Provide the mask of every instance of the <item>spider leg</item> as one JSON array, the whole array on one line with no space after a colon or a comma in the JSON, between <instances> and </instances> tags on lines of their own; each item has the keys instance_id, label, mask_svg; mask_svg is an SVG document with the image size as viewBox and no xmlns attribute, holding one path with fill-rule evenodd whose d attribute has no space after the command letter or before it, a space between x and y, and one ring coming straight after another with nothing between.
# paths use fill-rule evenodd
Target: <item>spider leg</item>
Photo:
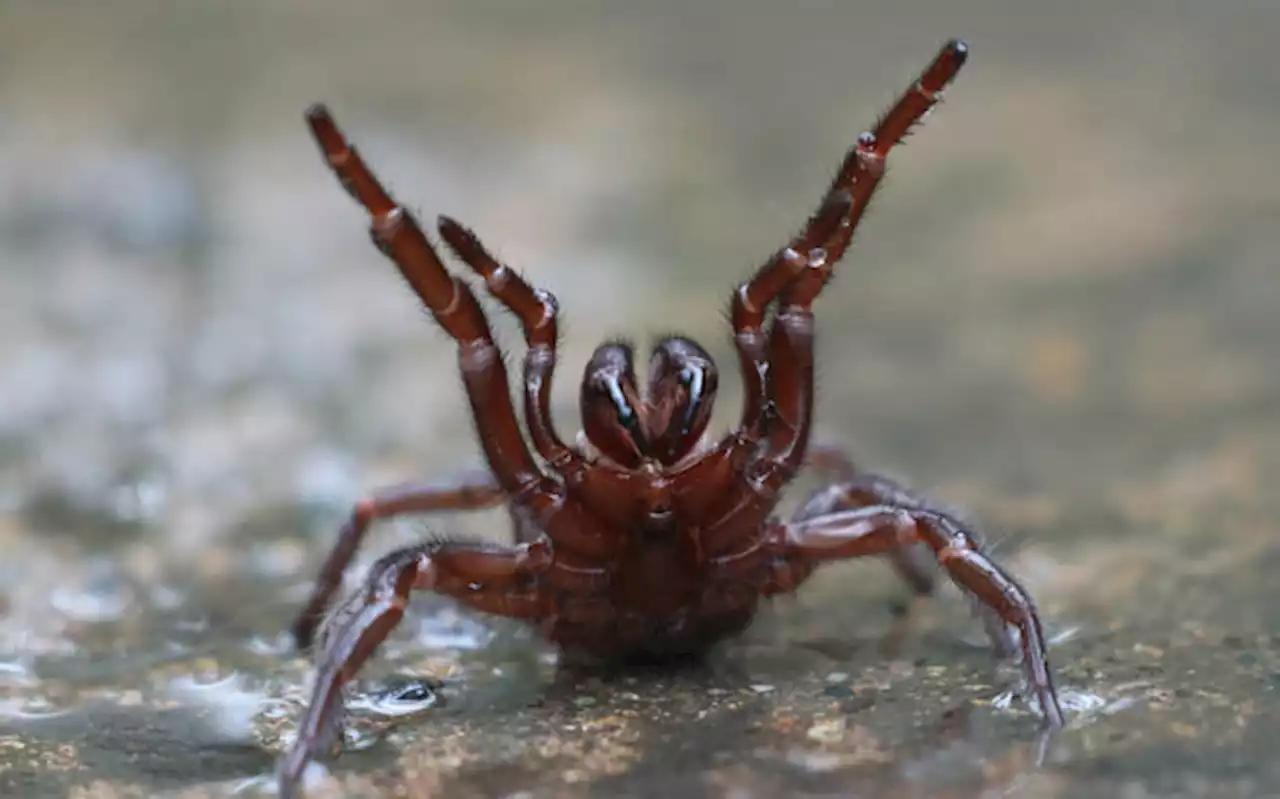
<instances>
[{"instance_id":1,"label":"spider leg","mask_svg":"<svg viewBox=\"0 0 1280 799\"><path fill-rule=\"evenodd\" d=\"M809 293L803 289L823 279L823 261L808 266L785 291L773 320L768 342L768 388L773 418L766 431L763 451L743 471L734 491L727 492L728 499L719 505L713 522L701 531L700 538L701 551L713 557L725 556L745 545L749 550L754 544L754 532L775 506L782 488L793 478L804 461L812 426L814 372L813 355L814 318L810 303L817 292Z\"/></svg>"},{"instance_id":2,"label":"spider leg","mask_svg":"<svg viewBox=\"0 0 1280 799\"><path fill-rule=\"evenodd\" d=\"M806 280L806 285L820 287L848 247L862 215L882 176L889 151L931 110L967 59L968 46L959 40L949 41L913 86L904 93L873 130L860 135L858 143L848 152L820 207L801 234L734 294L731 314L745 380L748 384L742 426L749 429L760 417L765 399L763 382L767 366L764 350L765 342L761 329L768 304L781 294L804 269L806 256L810 266L817 266L822 281ZM844 207L842 218L833 221L828 215L836 204Z\"/></svg>"},{"instance_id":3,"label":"spider leg","mask_svg":"<svg viewBox=\"0 0 1280 799\"><path fill-rule=\"evenodd\" d=\"M388 194L355 149L350 146L325 107L317 105L307 110L307 120L327 162L347 190L372 216L371 235L376 246L393 261L433 317L458 344L459 364L477 422L478 433L499 484L510 494L520 494L536 487L544 479L523 441L510 400L508 383L501 355L477 300L467 285L449 274L413 217Z\"/></svg>"},{"instance_id":4,"label":"spider leg","mask_svg":"<svg viewBox=\"0 0 1280 799\"><path fill-rule=\"evenodd\" d=\"M802 462L810 433L812 397L812 305L830 277L833 268L847 250L856 229L883 175L889 152L934 106L967 59L968 46L959 40L951 40L946 44L912 87L905 92L871 132L865 132L846 156L831 186L830 192L847 191L851 199L848 213L832 237L824 242L825 258L804 271L789 284L779 301L780 309L770 333L770 355L771 395L776 405L786 404L794 414L803 413L803 422L792 420L785 411L781 416L792 423L780 426L780 434L771 438L771 450L782 458L790 469ZM789 370L782 367L798 347L810 350L808 357L797 359L808 366Z\"/></svg>"},{"instance_id":5,"label":"spider leg","mask_svg":"<svg viewBox=\"0 0 1280 799\"><path fill-rule=\"evenodd\" d=\"M854 473L852 462L844 453L831 446L823 446L818 453L810 451L810 462L817 455L820 460L832 463L842 472L843 480L815 491L800 504L790 521L797 522L842 511L873 506L889 506L955 516L953 510L887 476L870 472ZM922 544L891 549L885 553L897 574L918 595L931 595L935 586L933 570L935 562ZM974 609L982 624L998 657L1012 657L1018 652L1018 643L1009 626L989 607L975 600ZM969 529L968 533L978 546L984 545L975 529Z\"/></svg>"},{"instance_id":6,"label":"spider leg","mask_svg":"<svg viewBox=\"0 0 1280 799\"><path fill-rule=\"evenodd\" d=\"M1041 623L1033 601L1026 589L984 553L975 535L952 516L927 509L878 505L844 511L796 522L771 525L764 547L775 556L773 574L761 591L767 595L790 592L821 563L877 555L923 542L933 552L939 564L958 587L994 611L1004 622L1019 629L1022 652L1022 666L1030 690L1037 696L1047 727L1061 727L1064 722L1048 662Z\"/></svg>"},{"instance_id":7,"label":"spider leg","mask_svg":"<svg viewBox=\"0 0 1280 799\"><path fill-rule=\"evenodd\" d=\"M889 478L878 474L864 473L850 476L842 481L817 489L802 502L791 518L791 522L801 522L817 517L868 506L887 505L904 508L920 508L926 504L923 499ZM915 558L918 547L891 549L886 554L895 570L907 585L918 595L928 595L934 591L934 578L929 568Z\"/></svg>"},{"instance_id":8,"label":"spider leg","mask_svg":"<svg viewBox=\"0 0 1280 799\"><path fill-rule=\"evenodd\" d=\"M363 586L336 608L322 628L316 655L316 675L311 699L301 723L294 745L281 761L278 773L281 797L294 797L308 762L335 754L342 741L343 689L402 619L411 590L430 590L453 597L465 605L488 613L517 618L537 618L545 605L534 584L537 577L552 567L551 549L544 544L501 547L475 543L437 541L393 552L376 562Z\"/></svg>"},{"instance_id":9,"label":"spider leg","mask_svg":"<svg viewBox=\"0 0 1280 799\"><path fill-rule=\"evenodd\" d=\"M309 600L290 627L297 646L302 649L310 646L316 627L328 606L334 592L340 587L343 574L374 521L406 515L438 511L483 509L500 505L505 496L488 469L458 474L445 482L404 485L377 491L371 496L356 503L319 571Z\"/></svg>"},{"instance_id":10,"label":"spider leg","mask_svg":"<svg viewBox=\"0 0 1280 799\"><path fill-rule=\"evenodd\" d=\"M961 40L951 40L946 43L913 85L901 95L890 110L883 115L873 130L862 134L847 154L831 184L831 191L846 190L854 196L854 209L840 236L828 245L828 264L833 265L843 257L850 243L858 221L884 173L886 160L891 150L902 141L915 126L922 122L941 99L944 91L955 78L967 60L969 47Z\"/></svg>"},{"instance_id":11,"label":"spider leg","mask_svg":"<svg viewBox=\"0 0 1280 799\"><path fill-rule=\"evenodd\" d=\"M918 80L882 119L873 132L864 132L846 157L828 193L847 192L851 200L849 210L833 234L824 242L823 257L808 264L782 292L768 338L767 390L773 417L763 454L752 465L741 486L703 534L703 551L723 555L743 545L742 531L754 529L776 503L779 490L792 479L804 461L811 433L814 388L813 355L814 318L811 307L830 277L835 263L842 257L882 177L888 152L931 108L965 62L969 48L962 41L949 40Z\"/></svg>"},{"instance_id":12,"label":"spider leg","mask_svg":"<svg viewBox=\"0 0 1280 799\"><path fill-rule=\"evenodd\" d=\"M517 317L521 324L527 347L524 364L525 382L525 415L531 438L538 453L560 472L569 466L582 466L582 458L563 443L554 426L550 411L550 392L556 360L558 303L551 292L530 286L518 273L494 258L473 232L449 217L441 216L437 223L441 237L460 259L485 280L489 292Z\"/></svg>"},{"instance_id":13,"label":"spider leg","mask_svg":"<svg viewBox=\"0 0 1280 799\"><path fill-rule=\"evenodd\" d=\"M732 294L730 316L744 384L744 407L739 428L750 436L759 437L768 399L766 391L768 364L763 326L767 309L807 267L815 266L827 260L826 244L837 236L853 206L851 196L841 188L833 187L818 210L810 219L803 230L784 248L780 250L747 281L740 285Z\"/></svg>"},{"instance_id":14,"label":"spider leg","mask_svg":"<svg viewBox=\"0 0 1280 799\"><path fill-rule=\"evenodd\" d=\"M530 509L534 522L565 550L576 552L584 558L609 557L617 542L600 534L597 527L577 503L566 502L562 488L539 468L526 444L515 415L503 359L475 295L465 283L449 274L414 218L388 194L356 151L351 147L324 106L316 105L307 110L306 119L327 162L346 189L370 213L372 240L393 262L438 323L457 343L459 364L479 438L494 477L511 501Z\"/></svg>"},{"instance_id":15,"label":"spider leg","mask_svg":"<svg viewBox=\"0 0 1280 799\"><path fill-rule=\"evenodd\" d=\"M967 59L968 47L963 41L949 40L919 78L880 120L873 131L864 133L846 156L830 188L851 193L852 206L846 222L826 245L827 260L817 268L806 271L790 285L780 303L796 312L811 305L830 278L832 268L846 252L856 228L884 174L888 153L932 110ZM813 454L845 475L847 482L814 495L800 509L797 520L840 509L882 504L946 512L934 503L883 476L868 474L854 476L855 468L848 456L826 445ZM812 371L772 369L771 396L784 397L775 407L788 407L801 417L792 423L783 412L785 422L771 442L773 454L768 483L789 479L795 465L797 448L803 456L809 434L807 423L811 421ZM888 553L895 570L918 593L929 593L934 580L911 548L894 548ZM769 344L778 350L769 363L785 362L788 338L796 345L812 347L812 336L799 336L776 321ZM996 651L1004 656L1014 647L1008 628L990 612L981 612L981 618ZM797 402L796 391L804 394Z\"/></svg>"}]
</instances>

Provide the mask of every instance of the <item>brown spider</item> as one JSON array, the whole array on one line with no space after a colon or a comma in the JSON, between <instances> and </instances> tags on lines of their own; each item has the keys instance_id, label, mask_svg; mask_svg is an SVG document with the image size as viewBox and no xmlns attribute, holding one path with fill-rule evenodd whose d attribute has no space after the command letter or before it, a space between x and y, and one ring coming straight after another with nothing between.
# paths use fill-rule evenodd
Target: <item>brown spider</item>
<instances>
[{"instance_id":1,"label":"brown spider","mask_svg":"<svg viewBox=\"0 0 1280 799\"><path fill-rule=\"evenodd\" d=\"M705 436L719 378L706 350L687 338L668 337L653 347L646 391L638 388L628 344L601 344L586 366L581 389L582 444L567 446L554 428L548 405L557 347L557 301L494 258L472 232L448 217L439 218L438 235L520 321L528 348L524 363L524 414L538 463L526 444L513 407L503 360L472 289L448 271L412 216L390 197L320 104L309 109L306 118L331 169L372 218L372 241L393 261L437 322L457 341L459 366L490 471L435 485L417 485L380 492L356 505L320 573L310 600L291 628L300 647L309 646L354 552L373 520L414 513L507 505L514 526L514 545L435 539L380 558L361 587L324 620L317 648L315 690L293 747L281 765L281 794L292 795L309 760L334 753L342 738L342 689L401 619L412 590L434 590L482 612L523 619L564 650L619 661L696 653L749 626L761 598L794 591L824 562L886 554L919 592L929 592L933 580L906 557L917 543L927 546L953 581L984 609L988 630L1001 653L1013 655L1020 641L1023 671L1050 728L1064 723L1048 665L1040 622L1027 591L982 552L978 535L950 512L880 475L857 473L838 450L812 452L808 461L843 466L842 481L815 493L787 523L771 515L783 490L805 462L812 427L814 318L810 308L842 256L884 171L887 154L932 107L967 59L967 45L951 40L887 115L849 151L821 206L801 232L733 293L731 316L746 400L739 427L717 443Z\"/></svg>"}]
</instances>

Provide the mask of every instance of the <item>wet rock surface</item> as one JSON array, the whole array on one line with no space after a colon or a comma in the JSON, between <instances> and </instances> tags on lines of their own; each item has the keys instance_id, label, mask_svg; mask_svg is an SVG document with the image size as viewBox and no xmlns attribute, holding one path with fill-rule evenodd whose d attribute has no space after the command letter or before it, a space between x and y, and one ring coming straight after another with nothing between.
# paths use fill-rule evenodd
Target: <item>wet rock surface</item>
<instances>
[{"instance_id":1,"label":"wet rock surface","mask_svg":"<svg viewBox=\"0 0 1280 799\"><path fill-rule=\"evenodd\" d=\"M273 761L292 738L312 669L282 635L351 502L372 487L472 468L479 460L450 349L366 240L363 218L323 169L300 121L301 108L321 97L412 209L455 214L559 299L567 320L555 414L568 430L581 363L601 337L680 329L706 343L722 366L722 424L738 409L735 362L720 313L730 286L782 241L811 208L840 152L948 35L970 36L975 55L945 104L895 160L892 177L818 309L821 435L848 444L858 463L897 474L980 517L1001 559L1038 598L1070 726L1043 737L1009 666L993 662L965 599L948 584L932 600L911 602L884 562L833 565L700 664L616 673L567 670L519 624L474 617L424 596L351 693L347 754L310 775L311 796L694 797L1272 796L1280 793L1274 750L1280 686L1280 501L1268 487L1280 468L1280 290L1275 108L1267 104L1275 12L1161 10L961 16L932 4L896 4L893 11L780 12L763 3L726 20L678 10L616 10L615 28L567 6L512 18L416 5L351 14L335 2L294 14L208 6L181 21L141 2L84 19L37 7L13 12L1 32L0 139L0 550L0 796L270 796ZM350 574L429 529L505 537L504 515L489 512L382 524ZM803 65L769 56L779 29L807 30ZM520 338L506 319L494 323L511 350ZM806 474L788 504L818 483Z\"/></svg>"}]
</instances>

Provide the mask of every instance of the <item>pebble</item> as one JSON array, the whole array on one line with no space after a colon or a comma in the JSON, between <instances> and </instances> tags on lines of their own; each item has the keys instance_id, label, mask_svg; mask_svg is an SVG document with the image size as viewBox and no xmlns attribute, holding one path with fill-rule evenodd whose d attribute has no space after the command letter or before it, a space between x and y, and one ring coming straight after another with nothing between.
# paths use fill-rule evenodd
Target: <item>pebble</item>
<instances>
[{"instance_id":1,"label":"pebble","mask_svg":"<svg viewBox=\"0 0 1280 799\"><path fill-rule=\"evenodd\" d=\"M816 722L807 730L806 737L816 742L829 744L838 742L843 738L847 724L843 717L823 719Z\"/></svg>"}]
</instances>

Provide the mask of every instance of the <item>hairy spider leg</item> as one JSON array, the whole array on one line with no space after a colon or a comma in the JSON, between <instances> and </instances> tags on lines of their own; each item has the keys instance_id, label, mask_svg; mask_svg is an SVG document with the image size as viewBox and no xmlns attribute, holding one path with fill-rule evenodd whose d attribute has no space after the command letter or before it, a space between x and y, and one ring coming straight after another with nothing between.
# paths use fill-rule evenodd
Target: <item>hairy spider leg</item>
<instances>
[{"instance_id":1,"label":"hairy spider leg","mask_svg":"<svg viewBox=\"0 0 1280 799\"><path fill-rule=\"evenodd\" d=\"M828 260L797 277L779 300L780 307L769 336L770 396L780 422L770 434L765 454L750 468L746 497L704 535L704 549L718 556L712 561L722 580L748 573L758 561L755 553L771 553L775 561L773 583L765 587L766 594L792 591L819 562L882 554L924 543L955 583L1019 631L1027 680L1040 701L1047 726L1062 726L1062 716L1049 669L1040 621L1027 591L982 552L976 535L951 516L928 508L877 504L782 525L770 525L763 541L755 531L775 504L778 490L792 478L804 459L812 424L813 388L813 316L809 309L830 276L830 269L847 248L857 223L880 181L888 151L926 114L966 60L968 48L960 41L950 41L918 81L882 120L874 133L864 133L846 158L833 185L850 190L854 200L848 222L828 247Z\"/></svg>"},{"instance_id":2,"label":"hairy spider leg","mask_svg":"<svg viewBox=\"0 0 1280 799\"><path fill-rule=\"evenodd\" d=\"M1046 727L1060 728L1064 721L1048 661L1041 623L1031 596L1020 583L982 551L975 535L953 516L928 509L873 505L789 523L768 525L762 552L767 556L771 571L761 591L769 596L793 591L822 563L886 554L890 551L924 543L954 583L1019 631L1022 650L1022 666L1030 691L1037 697Z\"/></svg>"},{"instance_id":3,"label":"hairy spider leg","mask_svg":"<svg viewBox=\"0 0 1280 799\"><path fill-rule=\"evenodd\" d=\"M332 755L343 741L343 684L348 683L402 619L412 590L429 590L450 597L471 608L511 618L536 619L544 614L547 604L535 580L554 566L550 546L545 542L509 546L467 542L434 541L388 553L373 566L362 587L337 606L322 628L316 654L316 673L310 702L301 722L294 745L280 762L278 774L281 797L294 797L308 762Z\"/></svg>"},{"instance_id":4,"label":"hairy spider leg","mask_svg":"<svg viewBox=\"0 0 1280 799\"><path fill-rule=\"evenodd\" d=\"M477 431L496 478L506 493L517 495L537 493L546 481L524 444L509 397L509 390L501 355L474 294L466 284L449 274L411 214L389 196L354 148L350 146L323 105L315 105L305 114L314 136L329 165L349 193L365 208L372 218L371 233L375 245L392 260L439 325L458 343L459 368L478 424Z\"/></svg>"},{"instance_id":5,"label":"hairy spider leg","mask_svg":"<svg viewBox=\"0 0 1280 799\"><path fill-rule=\"evenodd\" d=\"M733 444L739 447L756 445L766 428L769 399L767 387L769 365L763 328L767 310L806 269L819 266L829 258L828 245L839 233L854 209L854 198L844 189L836 188L827 194L800 234L761 268L751 280L740 285L731 298L730 316L744 383L744 406L738 432L742 440Z\"/></svg>"},{"instance_id":6,"label":"hairy spider leg","mask_svg":"<svg viewBox=\"0 0 1280 799\"><path fill-rule=\"evenodd\" d=\"M531 441L552 472L560 476L572 498L583 500L586 507L609 525L627 518L631 505L620 500L633 492L634 477L629 471L600 464L588 464L580 452L566 445L556 429L550 409L550 395L557 358L558 336L558 302L550 291L533 287L515 271L497 259L487 250L474 232L449 217L442 216L437 224L441 237L457 256L484 280L489 293L506 307L520 321L526 344L524 363L524 412Z\"/></svg>"},{"instance_id":7,"label":"hairy spider leg","mask_svg":"<svg viewBox=\"0 0 1280 799\"><path fill-rule=\"evenodd\" d=\"M720 497L709 525L699 532L700 550L710 558L738 558L760 546L759 530L777 502L782 488L793 478L803 463L812 424L813 396L813 344L814 320L811 303L829 273L829 262L823 258L811 260L783 291L770 330L765 353L764 385L770 407L763 451L739 471L740 479ZM855 226L871 192L861 192L862 206L855 205L845 218ZM844 226L832 231L832 238L841 236Z\"/></svg>"},{"instance_id":8,"label":"hairy spider leg","mask_svg":"<svg viewBox=\"0 0 1280 799\"><path fill-rule=\"evenodd\" d=\"M915 127L923 121L942 98L943 92L952 83L967 60L969 49L964 41L953 39L944 44L933 61L922 73L917 82L902 95L871 131L864 132L846 155L831 184L831 190L843 189L852 192L857 213L861 214L883 174L888 155ZM851 241L857 222L851 217L841 236L831 243L828 262L832 266L843 257Z\"/></svg>"},{"instance_id":9,"label":"hairy spider leg","mask_svg":"<svg viewBox=\"0 0 1280 799\"><path fill-rule=\"evenodd\" d=\"M306 119L324 157L344 187L370 213L372 241L396 266L437 322L457 343L459 368L472 410L475 427L491 471L510 503L525 510L527 523L542 529L556 546L556 568L551 579L558 580L562 574L573 586L583 582L572 574L591 575L598 571L594 565L616 554L618 537L601 531L605 529L577 503L568 500L561 485L542 471L527 447L511 401L509 384L502 356L475 295L466 284L448 272L412 215L389 196L355 149L351 147L324 106L318 104L307 110Z\"/></svg>"},{"instance_id":10,"label":"hairy spider leg","mask_svg":"<svg viewBox=\"0 0 1280 799\"><path fill-rule=\"evenodd\" d=\"M563 442L555 429L550 410L550 392L558 345L558 302L550 291L533 288L517 272L498 260L487 250L473 231L447 216L440 216L437 228L442 239L459 258L483 279L490 294L504 305L520 321L527 346L524 362L525 404L526 425L535 449L557 474L566 475L582 469L581 458Z\"/></svg>"},{"instance_id":11,"label":"hairy spider leg","mask_svg":"<svg viewBox=\"0 0 1280 799\"><path fill-rule=\"evenodd\" d=\"M831 192L847 192L853 202L833 237L825 243L825 257L807 267L784 288L768 339L767 395L772 406L771 423L764 452L750 468L750 475L718 506L712 523L703 533L703 550L723 556L740 547L753 548L756 532L776 504L780 490L792 479L804 461L812 424L814 323L811 307L829 279L836 262L845 254L857 227L883 176L888 152L927 114L966 61L969 47L959 40L951 40L876 126L875 132L864 132L846 156L831 185Z\"/></svg>"},{"instance_id":12,"label":"hairy spider leg","mask_svg":"<svg viewBox=\"0 0 1280 799\"><path fill-rule=\"evenodd\" d=\"M486 469L461 473L443 481L419 484L409 484L380 490L355 504L319 572L308 601L290 627L297 647L305 648L311 645L316 628L337 589L341 586L343 575L371 525L376 521L404 515L442 511L483 509L500 505L505 496L490 471Z\"/></svg>"},{"instance_id":13,"label":"hairy spider leg","mask_svg":"<svg viewBox=\"0 0 1280 799\"><path fill-rule=\"evenodd\" d=\"M856 472L851 461L843 451L831 445L822 445L811 450L810 464L827 467L838 474L837 482L815 490L796 509L790 521L798 522L847 510L875 506L889 506L956 516L953 510L887 476L871 472ZM892 549L885 553L897 573L917 595L931 595L935 586L933 570L936 560L922 545ZM1018 642L1011 629L991 608L975 600L975 613L980 618L997 657L1012 657L1018 653ZM984 551L985 543L976 529L970 527L967 531L976 548Z\"/></svg>"},{"instance_id":14,"label":"hairy spider leg","mask_svg":"<svg viewBox=\"0 0 1280 799\"><path fill-rule=\"evenodd\" d=\"M801 502L791 517L791 521L796 522L839 511L872 505L891 505L899 507L932 507L932 503L924 497L886 476L867 472L859 473L843 449L831 444L823 444L810 447L807 463L810 467L833 474L838 481L815 490ZM918 595L930 595L934 588L934 578L931 571L932 557L927 565L916 560L914 549L902 549L888 553L890 562L903 581Z\"/></svg>"}]
</instances>

